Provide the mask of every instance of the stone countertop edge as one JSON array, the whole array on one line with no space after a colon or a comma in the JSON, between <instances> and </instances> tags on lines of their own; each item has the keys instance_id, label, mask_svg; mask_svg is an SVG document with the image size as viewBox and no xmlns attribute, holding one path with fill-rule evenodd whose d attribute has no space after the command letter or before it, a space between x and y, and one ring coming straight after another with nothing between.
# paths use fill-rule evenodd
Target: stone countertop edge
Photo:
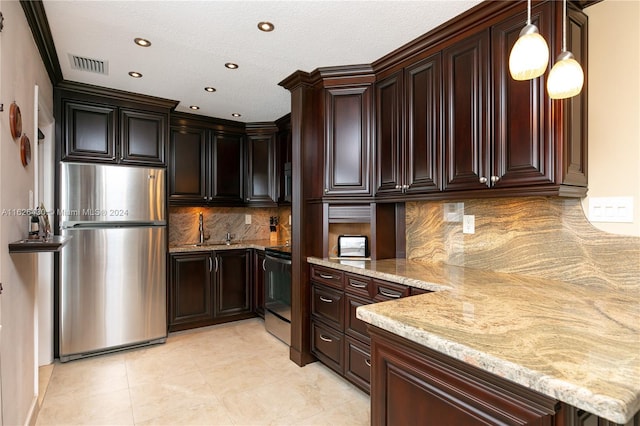
<instances>
[{"instance_id":1,"label":"stone countertop edge","mask_svg":"<svg viewBox=\"0 0 640 426\"><path fill-rule=\"evenodd\" d=\"M170 245L168 251L170 253L182 253L206 251L215 251L239 249L251 249L264 250L268 247L279 246L285 245L284 241L271 242L270 240L250 240L235 242L229 245L223 243L217 244L208 244L201 246L196 246L193 244L186 244Z\"/></svg>"},{"instance_id":2,"label":"stone countertop edge","mask_svg":"<svg viewBox=\"0 0 640 426\"><path fill-rule=\"evenodd\" d=\"M417 343L538 392L619 424L626 424L640 408L640 385L633 400L623 400L600 393L596 394L587 388L514 362L471 347L462 342L443 337L426 329L403 322L383 313L376 312L376 305L386 305L388 309L391 304L400 302L404 299L385 302L357 307L356 317L375 326ZM487 274L487 271L443 265L425 265L425 273L435 275L423 281L414 277L402 276L402 270L396 274L376 271L376 267L383 264L385 270L394 263L393 259L369 262L359 261L358 267L353 263L329 259L309 257L306 262L313 264L380 279L438 292L456 291L455 284L447 282L446 274L438 274L438 268L458 269L468 276L475 273L479 275ZM430 293L410 297L417 301L421 298L430 298ZM397 264L406 265L407 261L403 259Z\"/></svg>"}]
</instances>

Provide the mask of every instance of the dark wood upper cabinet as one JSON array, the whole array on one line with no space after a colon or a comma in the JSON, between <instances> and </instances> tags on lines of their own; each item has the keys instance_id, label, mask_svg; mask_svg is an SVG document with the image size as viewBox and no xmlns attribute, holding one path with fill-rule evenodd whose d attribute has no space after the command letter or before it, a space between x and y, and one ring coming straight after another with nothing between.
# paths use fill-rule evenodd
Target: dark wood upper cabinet
<instances>
[{"instance_id":1,"label":"dark wood upper cabinet","mask_svg":"<svg viewBox=\"0 0 640 426\"><path fill-rule=\"evenodd\" d=\"M275 206L278 198L276 176L276 133L261 135L253 135L249 134L247 137L247 173L245 197L245 202L249 204L256 205Z\"/></svg>"},{"instance_id":2,"label":"dark wood upper cabinet","mask_svg":"<svg viewBox=\"0 0 640 426\"><path fill-rule=\"evenodd\" d=\"M376 84L376 98L378 185L376 195L383 197L387 194L417 194L441 191L441 143L442 91L441 54L436 53L382 80Z\"/></svg>"},{"instance_id":3,"label":"dark wood upper cabinet","mask_svg":"<svg viewBox=\"0 0 640 426\"><path fill-rule=\"evenodd\" d=\"M493 137L493 166L490 178L492 186L496 188L514 186L545 184L552 183L554 176L552 144L553 138L553 125L551 117L551 101L546 95L545 78L537 78L525 81L517 81L511 78L509 71L509 56L512 47L517 40L527 13L521 13L492 27L492 59L494 84ZM552 33L552 3L545 3L532 9L532 21L546 38Z\"/></svg>"},{"instance_id":4,"label":"dark wood upper cabinet","mask_svg":"<svg viewBox=\"0 0 640 426\"><path fill-rule=\"evenodd\" d=\"M404 182L404 155L402 132L403 113L402 109L403 95L402 97L403 87L402 73L398 72L378 82L375 86L377 161L377 195L387 192L402 192L402 186Z\"/></svg>"},{"instance_id":5,"label":"dark wood upper cabinet","mask_svg":"<svg viewBox=\"0 0 640 426\"><path fill-rule=\"evenodd\" d=\"M237 206L243 204L244 138L241 134L225 133L219 133L204 127L193 127L181 125L171 127L169 149L170 155L168 172L169 188L169 200L170 204L195 205L222 205Z\"/></svg>"},{"instance_id":6,"label":"dark wood upper cabinet","mask_svg":"<svg viewBox=\"0 0 640 426\"><path fill-rule=\"evenodd\" d=\"M95 104L72 100L62 100L62 110L64 115L62 160L67 161L87 161L113 163L117 162L116 141L117 115L117 108L112 106Z\"/></svg>"},{"instance_id":7,"label":"dark wood upper cabinet","mask_svg":"<svg viewBox=\"0 0 640 426\"><path fill-rule=\"evenodd\" d=\"M243 200L244 152L242 135L214 133L211 137L210 149L211 153L209 158L211 162L210 171L210 201L242 204Z\"/></svg>"},{"instance_id":8,"label":"dark wood upper cabinet","mask_svg":"<svg viewBox=\"0 0 640 426\"><path fill-rule=\"evenodd\" d=\"M165 166L165 153L167 125L167 114L137 111L125 109L120 109L121 144L120 161L123 164L141 164L148 165L155 164L159 166Z\"/></svg>"},{"instance_id":9,"label":"dark wood upper cabinet","mask_svg":"<svg viewBox=\"0 0 640 426\"><path fill-rule=\"evenodd\" d=\"M443 186L445 190L479 189L488 187L490 166L489 126L490 96L488 92L490 75L489 60L489 30L485 30L467 37L447 48L443 52L444 89L445 97L444 129L445 178Z\"/></svg>"},{"instance_id":10,"label":"dark wood upper cabinet","mask_svg":"<svg viewBox=\"0 0 640 426\"><path fill-rule=\"evenodd\" d=\"M324 196L340 195L355 196L371 196L371 145L370 140L371 100L371 84L348 87L333 87L325 89L325 179Z\"/></svg>"},{"instance_id":11,"label":"dark wood upper cabinet","mask_svg":"<svg viewBox=\"0 0 640 426\"><path fill-rule=\"evenodd\" d=\"M60 161L69 161L162 167L166 165L165 155L168 130L169 111L176 103L172 101L76 83L65 82L54 88L54 98L56 121L56 136L60 148L56 155Z\"/></svg>"},{"instance_id":12,"label":"dark wood upper cabinet","mask_svg":"<svg viewBox=\"0 0 640 426\"><path fill-rule=\"evenodd\" d=\"M169 201L174 202L183 202L202 203L208 201L207 184L207 163L206 159L207 147L207 134L205 129L172 127L170 132L169 155L169 171L168 175L169 185Z\"/></svg>"}]
</instances>

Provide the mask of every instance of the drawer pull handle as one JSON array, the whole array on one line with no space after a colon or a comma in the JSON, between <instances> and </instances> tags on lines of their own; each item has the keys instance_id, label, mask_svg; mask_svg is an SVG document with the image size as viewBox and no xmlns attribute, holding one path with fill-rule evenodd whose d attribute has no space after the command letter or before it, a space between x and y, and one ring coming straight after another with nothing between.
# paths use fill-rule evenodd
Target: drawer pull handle
<instances>
[{"instance_id":1,"label":"drawer pull handle","mask_svg":"<svg viewBox=\"0 0 640 426\"><path fill-rule=\"evenodd\" d=\"M321 334L320 336L319 336L322 341L330 343L333 342L333 341L334 340L329 337L327 337Z\"/></svg>"},{"instance_id":2,"label":"drawer pull handle","mask_svg":"<svg viewBox=\"0 0 640 426\"><path fill-rule=\"evenodd\" d=\"M356 282L351 282L350 280L349 285L356 288L366 288L367 286L367 284Z\"/></svg>"},{"instance_id":3,"label":"drawer pull handle","mask_svg":"<svg viewBox=\"0 0 640 426\"><path fill-rule=\"evenodd\" d=\"M371 361L369 359L365 359L365 362L368 367L371 367Z\"/></svg>"},{"instance_id":4,"label":"drawer pull handle","mask_svg":"<svg viewBox=\"0 0 640 426\"><path fill-rule=\"evenodd\" d=\"M322 296L319 297L322 302L328 303L332 303L333 301L332 299L326 298Z\"/></svg>"},{"instance_id":5,"label":"drawer pull handle","mask_svg":"<svg viewBox=\"0 0 640 426\"><path fill-rule=\"evenodd\" d=\"M394 298L400 298L401 296L401 295L397 293L394 293L387 291L384 290L386 289L380 288L379 291L380 294L387 297Z\"/></svg>"},{"instance_id":6,"label":"drawer pull handle","mask_svg":"<svg viewBox=\"0 0 640 426\"><path fill-rule=\"evenodd\" d=\"M335 278L331 275L324 274L320 273L319 276L324 279L333 279Z\"/></svg>"}]
</instances>

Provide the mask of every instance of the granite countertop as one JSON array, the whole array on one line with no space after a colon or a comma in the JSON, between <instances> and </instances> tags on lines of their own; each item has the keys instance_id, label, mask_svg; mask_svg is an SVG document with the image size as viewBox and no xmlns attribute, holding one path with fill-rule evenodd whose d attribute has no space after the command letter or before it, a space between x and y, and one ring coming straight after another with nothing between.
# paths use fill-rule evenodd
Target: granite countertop
<instances>
[{"instance_id":1,"label":"granite countertop","mask_svg":"<svg viewBox=\"0 0 640 426\"><path fill-rule=\"evenodd\" d=\"M268 247L279 246L285 245L286 241L278 241L274 242L268 239L264 240L254 240L232 241L232 243L228 245L221 241L219 243L208 241L203 245L185 244L169 245L169 253L181 253L185 252L208 251L233 250L234 249L254 249L263 250Z\"/></svg>"},{"instance_id":2,"label":"granite countertop","mask_svg":"<svg viewBox=\"0 0 640 426\"><path fill-rule=\"evenodd\" d=\"M440 264L430 264L400 259L347 263L310 257L307 262L435 291L427 294L358 307L357 317L368 323L549 396L614 422L625 424L640 408L640 301L638 291L615 289L609 287L579 285L527 276L500 273Z\"/></svg>"}]
</instances>

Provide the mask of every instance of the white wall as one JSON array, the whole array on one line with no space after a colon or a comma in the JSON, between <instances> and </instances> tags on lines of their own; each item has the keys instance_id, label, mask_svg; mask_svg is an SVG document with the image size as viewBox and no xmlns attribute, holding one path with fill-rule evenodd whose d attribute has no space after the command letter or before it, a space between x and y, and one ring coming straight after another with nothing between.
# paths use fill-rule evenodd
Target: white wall
<instances>
[{"instance_id":1,"label":"white wall","mask_svg":"<svg viewBox=\"0 0 640 426\"><path fill-rule=\"evenodd\" d=\"M588 196L583 202L584 211L588 212L589 197L607 197L634 196L634 223L592 223L598 228L611 233L640 236L640 24L640 0L606 0L584 9L589 18L589 62L588 66L589 92L589 109Z\"/></svg>"},{"instance_id":2,"label":"white wall","mask_svg":"<svg viewBox=\"0 0 640 426\"><path fill-rule=\"evenodd\" d=\"M28 191L34 189L34 170L33 163L25 168L21 165L19 143L11 137L9 123L9 106L13 100L19 105L22 115L22 127L32 143L32 153L37 147L37 136L34 132L34 86L38 84L41 100L51 112L53 108L52 87L27 23L19 1L0 0L0 10L4 17L4 28L0 34L0 103L4 104L5 112L0 113L0 183L2 187L0 194L0 211L4 210L4 215L0 216L0 277L4 290L0 298L0 323L2 327L0 354L0 371L2 391L2 422L7 425L22 425L32 421L37 402L37 346L35 333L36 301L37 286L36 281L37 256L30 254L8 254L8 243L25 237L27 230L27 217L11 215L11 209L28 208Z\"/></svg>"}]
</instances>

